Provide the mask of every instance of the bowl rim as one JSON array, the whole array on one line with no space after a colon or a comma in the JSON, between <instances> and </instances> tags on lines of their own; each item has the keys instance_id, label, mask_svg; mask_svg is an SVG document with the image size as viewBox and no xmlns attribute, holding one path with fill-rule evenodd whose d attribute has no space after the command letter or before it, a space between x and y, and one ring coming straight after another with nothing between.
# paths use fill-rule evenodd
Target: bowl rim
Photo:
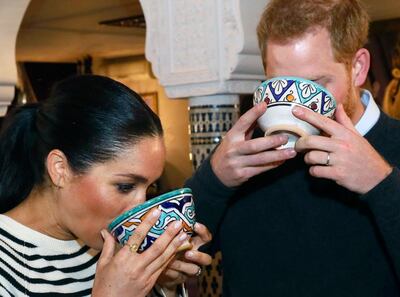
<instances>
[{"instance_id":1,"label":"bowl rim","mask_svg":"<svg viewBox=\"0 0 400 297\"><path fill-rule=\"evenodd\" d=\"M165 193L155 197L141 204L136 206L129 210L116 217L108 226L108 229L111 231L118 225L122 223L124 221L129 217L138 212L153 205L157 205L168 200L178 195L187 194L192 194L192 190L189 188L179 188L181 189L176 189Z\"/></svg>"},{"instance_id":2,"label":"bowl rim","mask_svg":"<svg viewBox=\"0 0 400 297\"><path fill-rule=\"evenodd\" d=\"M257 87L256 92L258 88L263 85L266 85L271 82L278 80L292 80L304 82L309 83L315 86L324 92L332 98L334 103L334 108L337 108L337 103L336 98L332 95L333 94L329 91L323 86L311 80L306 79L301 77L293 76L275 76L277 77L273 77L264 81Z\"/></svg>"}]
</instances>

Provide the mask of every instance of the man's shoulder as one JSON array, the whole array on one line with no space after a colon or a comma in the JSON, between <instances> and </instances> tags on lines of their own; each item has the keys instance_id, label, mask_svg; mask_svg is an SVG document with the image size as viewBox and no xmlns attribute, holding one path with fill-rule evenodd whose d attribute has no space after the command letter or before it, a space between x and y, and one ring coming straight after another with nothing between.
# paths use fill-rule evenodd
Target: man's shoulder
<instances>
[{"instance_id":1,"label":"man's shoulder","mask_svg":"<svg viewBox=\"0 0 400 297\"><path fill-rule=\"evenodd\" d=\"M380 117L378 121L371 131L366 135L366 138L384 158L392 164L397 166L400 165L400 156L399 152L400 146L400 120L391 117L381 111Z\"/></svg>"},{"instance_id":2,"label":"man's shoulder","mask_svg":"<svg viewBox=\"0 0 400 297\"><path fill-rule=\"evenodd\" d=\"M377 124L377 128L380 130L384 130L391 139L391 135L400 135L400 119L393 118L382 111L381 112L380 117ZM400 141L400 139L394 139L392 140L396 140Z\"/></svg>"}]
</instances>

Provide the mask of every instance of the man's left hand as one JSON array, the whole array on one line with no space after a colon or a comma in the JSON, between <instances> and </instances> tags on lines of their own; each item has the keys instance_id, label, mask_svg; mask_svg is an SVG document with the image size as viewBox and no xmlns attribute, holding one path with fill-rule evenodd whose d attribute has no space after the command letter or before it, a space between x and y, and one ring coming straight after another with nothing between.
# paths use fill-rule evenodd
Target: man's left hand
<instances>
[{"instance_id":1,"label":"man's left hand","mask_svg":"<svg viewBox=\"0 0 400 297\"><path fill-rule=\"evenodd\" d=\"M310 136L302 137L296 142L296 152L305 152L304 161L311 166L309 171L312 176L334 180L338 184L354 192L361 194L365 194L377 185L392 172L392 168L364 137L358 133L350 119L344 111L343 105L339 104L335 115L336 121L330 119L312 111L299 107L293 107L293 113L296 117L309 123L324 132L327 136Z\"/></svg>"}]
</instances>

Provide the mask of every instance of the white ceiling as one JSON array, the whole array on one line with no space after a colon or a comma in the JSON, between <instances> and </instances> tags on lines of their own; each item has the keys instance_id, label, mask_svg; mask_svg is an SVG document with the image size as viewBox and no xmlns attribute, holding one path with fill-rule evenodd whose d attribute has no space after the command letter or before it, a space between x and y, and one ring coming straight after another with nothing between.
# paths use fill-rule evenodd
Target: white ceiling
<instances>
[{"instance_id":1,"label":"white ceiling","mask_svg":"<svg viewBox=\"0 0 400 297\"><path fill-rule=\"evenodd\" d=\"M138 28L114 27L99 25L100 21L125 17L142 14L141 7L137 0L32 0L24 17L17 40L17 60L22 61L73 61L86 55L109 57L128 55L144 54L145 29Z\"/></svg>"},{"instance_id":2,"label":"white ceiling","mask_svg":"<svg viewBox=\"0 0 400 297\"><path fill-rule=\"evenodd\" d=\"M142 13L138 0L32 0L25 15L17 41L17 60L22 61L73 61L89 54L95 57L112 57L128 55L139 55L144 53L145 29L120 27L111 27L98 25L99 21L136 15ZM373 20L400 18L400 0L364 0Z\"/></svg>"}]
</instances>

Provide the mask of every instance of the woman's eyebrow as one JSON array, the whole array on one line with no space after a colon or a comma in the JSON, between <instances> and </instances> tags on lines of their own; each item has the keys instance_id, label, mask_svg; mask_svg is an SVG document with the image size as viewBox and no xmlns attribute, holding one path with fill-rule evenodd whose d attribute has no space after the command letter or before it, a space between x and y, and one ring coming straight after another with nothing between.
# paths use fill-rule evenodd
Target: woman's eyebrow
<instances>
[{"instance_id":1,"label":"woman's eyebrow","mask_svg":"<svg viewBox=\"0 0 400 297\"><path fill-rule=\"evenodd\" d=\"M116 174L116 176L122 177L126 177L136 181L138 182L147 183L148 181L149 180L145 177L140 175L129 173L127 174Z\"/></svg>"}]
</instances>

